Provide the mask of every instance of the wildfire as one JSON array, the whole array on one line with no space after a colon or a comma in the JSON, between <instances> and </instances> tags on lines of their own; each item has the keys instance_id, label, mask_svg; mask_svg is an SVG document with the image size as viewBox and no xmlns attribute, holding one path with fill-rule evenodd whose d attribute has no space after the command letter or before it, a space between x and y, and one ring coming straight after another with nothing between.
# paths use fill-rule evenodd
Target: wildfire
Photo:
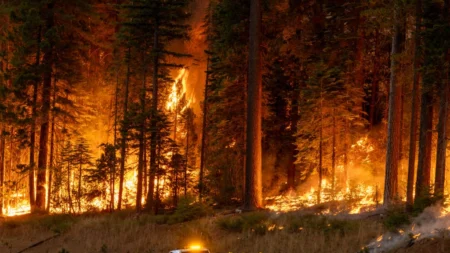
<instances>
[{"instance_id":1,"label":"wildfire","mask_svg":"<svg viewBox=\"0 0 450 253\"><path fill-rule=\"evenodd\" d=\"M333 179L323 178L319 189L313 186L301 194L291 192L288 194L275 196L266 198L266 208L276 212L286 212L298 210L307 207L317 206L319 198L322 204L327 203L335 203L332 207L326 208L320 207L321 213L335 213L343 211L352 214L360 213L361 211L374 209L379 203L379 199L381 195L376 184L368 184L363 181L356 178L357 184L349 184L349 180L342 184L345 186L339 186L337 176ZM370 162L369 153L374 152L374 147L369 141L367 137L363 137L351 146L351 151L364 154L366 162ZM343 174L345 173L343 165L337 165L337 172ZM351 160L348 164L352 167L349 171L355 171L354 164ZM341 203L341 206L336 206L336 203Z\"/></svg>"},{"instance_id":2,"label":"wildfire","mask_svg":"<svg viewBox=\"0 0 450 253\"><path fill-rule=\"evenodd\" d=\"M166 104L166 109L170 111L171 111L177 108L179 104L181 98L186 95L186 89L187 91L186 84L187 84L188 72L186 68L182 68L179 72L172 85L170 94L169 95L168 100ZM181 111L186 110L184 109L190 106L191 100L192 99L188 100L186 105ZM179 84L181 84L181 90L179 90Z\"/></svg>"},{"instance_id":3,"label":"wildfire","mask_svg":"<svg viewBox=\"0 0 450 253\"><path fill-rule=\"evenodd\" d=\"M351 209L347 210L350 214L355 214L360 212L363 208L365 209L375 207L377 203L375 187L368 185L359 184L351 190L349 186L343 190L333 192L332 185L327 179L322 179L322 190L319 196L323 203L335 201L349 203L345 208L351 207ZM312 186L306 193L297 196L294 194L271 197L266 198L266 202L270 204L265 207L273 211L280 212L286 212L298 210L307 207L312 207L318 204L317 199L318 191ZM328 212L331 210L325 210L322 212Z\"/></svg>"}]
</instances>

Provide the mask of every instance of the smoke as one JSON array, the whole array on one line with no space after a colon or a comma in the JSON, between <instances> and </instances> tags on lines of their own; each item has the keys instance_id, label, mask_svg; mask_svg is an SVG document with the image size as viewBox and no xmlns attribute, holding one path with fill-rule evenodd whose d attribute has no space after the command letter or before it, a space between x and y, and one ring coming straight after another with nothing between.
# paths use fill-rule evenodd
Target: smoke
<instances>
[{"instance_id":1,"label":"smoke","mask_svg":"<svg viewBox=\"0 0 450 253\"><path fill-rule=\"evenodd\" d=\"M416 242L424 239L442 237L442 234L448 231L450 227L450 215L441 205L437 205L426 208L419 216L415 218L411 225L403 230L401 229L396 232L389 232L381 236L366 246L370 253L377 253L388 252L392 250L411 246Z\"/></svg>"}]
</instances>

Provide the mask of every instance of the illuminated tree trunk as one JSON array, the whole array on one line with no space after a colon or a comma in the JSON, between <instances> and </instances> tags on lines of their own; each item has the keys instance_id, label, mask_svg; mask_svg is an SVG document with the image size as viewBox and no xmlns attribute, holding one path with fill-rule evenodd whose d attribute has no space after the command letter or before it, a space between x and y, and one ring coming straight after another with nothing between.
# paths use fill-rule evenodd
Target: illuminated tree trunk
<instances>
[{"instance_id":1,"label":"illuminated tree trunk","mask_svg":"<svg viewBox=\"0 0 450 253\"><path fill-rule=\"evenodd\" d=\"M48 203L47 206L47 212L50 211L52 190L53 172L55 168L54 163L54 148L55 128L55 113L53 110L52 115L51 123L52 121L51 130L50 142L49 169L48 189L47 196ZM54 78L53 90L53 94L52 107L54 109L56 105L56 86L57 80L58 79Z\"/></svg>"},{"instance_id":2,"label":"illuminated tree trunk","mask_svg":"<svg viewBox=\"0 0 450 253\"><path fill-rule=\"evenodd\" d=\"M153 78L152 83L153 87L152 96L152 108L151 123L150 130L151 128L150 153L150 179L148 192L147 199L147 209L150 211L154 206L154 183L157 167L157 159L156 155L157 147L157 140L158 136L157 129L157 120L156 118L158 110L158 83L159 61L159 21L156 15L155 22L153 48ZM157 213L157 205L155 205L155 213Z\"/></svg>"},{"instance_id":3,"label":"illuminated tree trunk","mask_svg":"<svg viewBox=\"0 0 450 253\"><path fill-rule=\"evenodd\" d=\"M2 126L0 134L0 217L3 213L3 208L5 200L4 192L5 172L5 148L6 146L4 132L4 127Z\"/></svg>"},{"instance_id":4,"label":"illuminated tree trunk","mask_svg":"<svg viewBox=\"0 0 450 253\"><path fill-rule=\"evenodd\" d=\"M46 200L46 172L48 157L49 121L49 115L51 103L51 99L52 69L54 61L53 48L53 38L51 38L52 34L49 34L47 39L48 47L44 52L43 61L44 68L43 69L43 79L42 102L42 111L41 109L42 119L40 133L37 180L36 203L36 207L41 210L45 210ZM55 1L50 1L47 5L46 30L51 31L54 27L54 9Z\"/></svg>"},{"instance_id":5,"label":"illuminated tree trunk","mask_svg":"<svg viewBox=\"0 0 450 253\"><path fill-rule=\"evenodd\" d=\"M70 161L68 161L67 166L67 186L68 194L69 208L69 212L72 213L73 211L73 205L71 195L71 168L70 170L71 165Z\"/></svg>"},{"instance_id":6,"label":"illuminated tree trunk","mask_svg":"<svg viewBox=\"0 0 450 253\"><path fill-rule=\"evenodd\" d=\"M144 51L143 63L144 67L143 76L143 85L141 93L141 111L142 115L140 132L139 133L139 141L138 170L137 181L136 204L136 211L141 211L142 207L143 177L145 166L144 162L145 158L145 125L146 119L145 115L146 111L146 102L145 104L146 96L146 64L145 53Z\"/></svg>"},{"instance_id":7,"label":"illuminated tree trunk","mask_svg":"<svg viewBox=\"0 0 450 253\"><path fill-rule=\"evenodd\" d=\"M190 120L190 114L188 114L186 120L187 121L186 128L186 140L185 157L184 176L184 196L186 199L187 195L187 176L189 160L189 142L190 126L189 128Z\"/></svg>"},{"instance_id":8,"label":"illuminated tree trunk","mask_svg":"<svg viewBox=\"0 0 450 253\"><path fill-rule=\"evenodd\" d=\"M335 109L333 109L333 114L332 119L333 117L332 134L332 172L331 177L332 183L331 181L332 187L332 192L334 198L335 190L335 180L336 174L335 176L336 168L336 122Z\"/></svg>"},{"instance_id":9,"label":"illuminated tree trunk","mask_svg":"<svg viewBox=\"0 0 450 253\"><path fill-rule=\"evenodd\" d=\"M445 177L446 161L447 137L446 130L447 132L448 100L449 93L448 80L449 77L448 72L448 50L445 46L444 55L445 60L444 77L439 82L439 119L437 127L438 133L437 153L436 162L435 185L434 195L440 198L443 198L444 190ZM448 21L448 16L449 0L444 1L443 15L444 21Z\"/></svg>"},{"instance_id":10,"label":"illuminated tree trunk","mask_svg":"<svg viewBox=\"0 0 450 253\"><path fill-rule=\"evenodd\" d=\"M323 107L322 102L323 104L322 97L322 88L321 86L320 105L320 111L319 140L319 155L318 170L319 178L317 196L317 204L320 204L321 202L322 183L323 175L323 168L322 170L323 164Z\"/></svg>"},{"instance_id":11,"label":"illuminated tree trunk","mask_svg":"<svg viewBox=\"0 0 450 253\"><path fill-rule=\"evenodd\" d=\"M208 94L209 72L209 64L210 62L209 55L207 59L206 76L204 92L203 114L202 125L202 129L201 146L200 163L199 182L198 186L199 188L199 198L200 202L202 199L203 187L204 181L203 183L204 170L206 142L206 137L207 115Z\"/></svg>"},{"instance_id":12,"label":"illuminated tree trunk","mask_svg":"<svg viewBox=\"0 0 450 253\"><path fill-rule=\"evenodd\" d=\"M249 44L249 56L248 60L249 64L248 75L248 88L247 111L247 132L246 161L245 190L244 209L249 210L254 210L262 207L262 195L261 168L262 164L261 135L261 111L262 89L261 63L260 54L261 10L261 4L260 0L251 0L250 5L250 21Z\"/></svg>"},{"instance_id":13,"label":"illuminated tree trunk","mask_svg":"<svg viewBox=\"0 0 450 253\"><path fill-rule=\"evenodd\" d=\"M296 175L296 168L295 163L297 154L298 154L295 136L297 132L298 117L299 119L298 112L298 101L300 94L300 90L298 87L294 87L294 90L292 94L291 105L291 111L290 115L291 119L291 124L292 142L290 146L291 152L289 163L287 169L287 186L289 190L294 190L296 185L295 179Z\"/></svg>"},{"instance_id":14,"label":"illuminated tree trunk","mask_svg":"<svg viewBox=\"0 0 450 253\"><path fill-rule=\"evenodd\" d=\"M116 77L115 99L114 120L114 152L113 167L111 171L110 172L110 212L114 211L115 207L115 182L117 163L117 135L118 113L118 106L119 84L119 70Z\"/></svg>"},{"instance_id":15,"label":"illuminated tree trunk","mask_svg":"<svg viewBox=\"0 0 450 253\"><path fill-rule=\"evenodd\" d=\"M128 46L127 59L127 68L125 86L125 95L123 109L124 124L123 124L121 144L121 160L119 174L119 189L118 204L117 209L121 211L123 192L123 188L125 169L126 155L126 151L128 132L128 124L127 120L128 108L129 86L130 72L131 50Z\"/></svg>"},{"instance_id":16,"label":"illuminated tree trunk","mask_svg":"<svg viewBox=\"0 0 450 253\"><path fill-rule=\"evenodd\" d=\"M402 51L402 38L401 25L399 19L399 10L397 5L394 13L395 17L394 32L392 40L391 59L391 71L389 91L389 101L388 124L388 136L387 145L385 179L384 201L384 205L390 205L398 193L398 171L401 133L400 130L402 117L398 114L401 109L401 105L402 87L397 76L400 69L399 66L399 62L396 58Z\"/></svg>"},{"instance_id":17,"label":"illuminated tree trunk","mask_svg":"<svg viewBox=\"0 0 450 253\"><path fill-rule=\"evenodd\" d=\"M407 190L407 199L406 201L408 209L411 209L413 204L414 199L413 194L414 183L415 169L415 165L417 145L417 130L418 126L419 98L419 84L420 50L420 33L421 11L421 0L416 0L416 9L414 43L413 83L412 96L411 120L410 125L410 139L409 152L408 167Z\"/></svg>"},{"instance_id":18,"label":"illuminated tree trunk","mask_svg":"<svg viewBox=\"0 0 450 253\"><path fill-rule=\"evenodd\" d=\"M81 213L81 194L82 176L82 168L83 158L81 153L80 155L80 159L79 170L78 177L79 175L78 182L78 192L77 196L78 202L78 212Z\"/></svg>"},{"instance_id":19,"label":"illuminated tree trunk","mask_svg":"<svg viewBox=\"0 0 450 253\"><path fill-rule=\"evenodd\" d=\"M37 108L37 104L38 86L39 84L36 80L33 84L33 89L32 112L32 119L30 133L30 142L29 165L29 197L31 210L35 210L35 203L36 199L35 192L35 166L36 168L35 159L36 135L36 126ZM36 54L35 65L38 69L40 62L40 56L41 48L40 50L41 36L41 26L39 26L38 31L37 45L38 45Z\"/></svg>"}]
</instances>

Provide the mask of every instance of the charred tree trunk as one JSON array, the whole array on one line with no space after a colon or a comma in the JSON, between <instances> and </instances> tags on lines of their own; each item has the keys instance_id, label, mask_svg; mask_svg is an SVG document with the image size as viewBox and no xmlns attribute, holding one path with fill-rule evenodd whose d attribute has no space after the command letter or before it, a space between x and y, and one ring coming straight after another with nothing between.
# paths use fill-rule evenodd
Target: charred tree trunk
<instances>
[{"instance_id":1,"label":"charred tree trunk","mask_svg":"<svg viewBox=\"0 0 450 253\"><path fill-rule=\"evenodd\" d=\"M69 209L69 213L72 213L73 211L73 205L71 195L71 164L69 161L67 164L67 187L68 193Z\"/></svg>"},{"instance_id":2,"label":"charred tree trunk","mask_svg":"<svg viewBox=\"0 0 450 253\"><path fill-rule=\"evenodd\" d=\"M144 56L143 63L144 61L143 81L143 85L141 93L141 115L142 113L141 125L139 135L139 141L138 170L137 181L136 204L136 211L141 211L142 207L143 177L145 165L144 163L145 157L145 128L146 116L145 118L146 110L146 102L145 104L146 96L146 70L145 55L144 51Z\"/></svg>"},{"instance_id":3,"label":"charred tree trunk","mask_svg":"<svg viewBox=\"0 0 450 253\"><path fill-rule=\"evenodd\" d=\"M78 212L81 213L81 193L82 177L82 154L79 155L81 155L80 159L79 170L78 177L79 175L78 182L78 191L77 195L78 205Z\"/></svg>"},{"instance_id":4,"label":"charred tree trunk","mask_svg":"<svg viewBox=\"0 0 450 253\"><path fill-rule=\"evenodd\" d=\"M56 105L56 87L57 79L55 78L54 77L53 90L52 108L51 131L50 141L49 170L48 188L47 197L47 212L51 211L50 210L52 192L51 194L52 189L53 173L55 167L54 164L54 150L55 128L55 121L56 119L54 110Z\"/></svg>"},{"instance_id":5,"label":"charred tree trunk","mask_svg":"<svg viewBox=\"0 0 450 253\"><path fill-rule=\"evenodd\" d=\"M420 35L421 11L421 0L416 0L416 9L414 43L413 78L412 101L411 115L410 130L410 141L409 150L408 167L407 190L407 199L406 201L408 210L412 208L414 199L413 194L415 171L415 165L417 145L417 139L418 117L420 99L419 98L419 91L420 87L419 85L420 49Z\"/></svg>"},{"instance_id":6,"label":"charred tree trunk","mask_svg":"<svg viewBox=\"0 0 450 253\"><path fill-rule=\"evenodd\" d=\"M292 94L291 104L291 124L292 142L290 146L291 151L291 155L289 163L287 169L287 186L289 190L294 190L296 186L295 178L296 176L296 167L295 165L296 157L298 153L296 143L296 138L295 136L297 132L297 126L299 117L298 112L299 108L298 101L300 94L300 90L298 87L294 87L294 90Z\"/></svg>"},{"instance_id":7,"label":"charred tree trunk","mask_svg":"<svg viewBox=\"0 0 450 253\"><path fill-rule=\"evenodd\" d=\"M202 129L201 146L200 163L199 182L198 186L199 192L199 200L202 201L203 185L204 165L205 161L206 129L207 119L207 114L208 94L209 72L209 64L210 62L209 55L207 59L206 76L204 92L203 114L202 125Z\"/></svg>"},{"instance_id":8,"label":"charred tree trunk","mask_svg":"<svg viewBox=\"0 0 450 253\"><path fill-rule=\"evenodd\" d=\"M432 125L433 109L431 102L432 98L430 92L426 87L422 87L420 115L419 153L417 174L416 187L416 201L424 198L429 194L430 180L431 154Z\"/></svg>"},{"instance_id":9,"label":"charred tree trunk","mask_svg":"<svg viewBox=\"0 0 450 253\"><path fill-rule=\"evenodd\" d=\"M335 176L336 168L336 122L335 109L333 109L333 115L332 136L332 170L331 177L332 183L331 181L332 187L332 192L334 198L335 190L335 180L336 174Z\"/></svg>"},{"instance_id":10,"label":"charred tree trunk","mask_svg":"<svg viewBox=\"0 0 450 253\"><path fill-rule=\"evenodd\" d=\"M321 202L322 183L323 177L323 168L322 170L323 164L323 113L322 96L321 94L320 103L320 115L319 144L319 157L318 168L319 180L318 185L317 200L317 204L320 204ZM322 90L321 93L322 94Z\"/></svg>"},{"instance_id":11,"label":"charred tree trunk","mask_svg":"<svg viewBox=\"0 0 450 253\"><path fill-rule=\"evenodd\" d=\"M155 19L154 37L153 46L153 78L152 83L153 87L152 94L152 102L151 123L150 130L151 128L150 153L150 176L149 187L147 197L147 209L150 211L154 206L154 183L157 167L157 156L156 158L157 150L157 144L158 134L157 125L158 103L158 84L159 62L159 29L158 10ZM155 205L155 214L157 211L157 205Z\"/></svg>"},{"instance_id":12,"label":"charred tree trunk","mask_svg":"<svg viewBox=\"0 0 450 253\"><path fill-rule=\"evenodd\" d=\"M53 38L49 37L47 39L48 46L44 53L43 60L43 79L42 102L42 119L40 133L37 180L36 203L36 207L41 210L45 210L46 202L46 170L48 162L48 150L49 128L49 115L51 104L52 74L52 70L54 61L53 50ZM51 1L47 4L46 29L48 31L52 30L54 26L54 9L55 1Z\"/></svg>"},{"instance_id":13,"label":"charred tree trunk","mask_svg":"<svg viewBox=\"0 0 450 253\"><path fill-rule=\"evenodd\" d=\"M447 132L448 100L449 93L448 80L448 65L449 61L448 56L448 48L445 48L444 53L445 51L444 62L445 70L444 72L445 78L442 78L439 82L440 93L439 98L439 119L437 128L438 132L437 154L436 161L435 186L434 195L440 198L443 198L444 190L445 178L446 160L447 138ZM449 0L444 1L443 15L444 21L448 21L448 16Z\"/></svg>"},{"instance_id":14,"label":"charred tree trunk","mask_svg":"<svg viewBox=\"0 0 450 253\"><path fill-rule=\"evenodd\" d=\"M119 175L119 189L118 204L117 209L121 211L123 192L123 187L125 170L126 154L126 150L128 134L128 124L127 120L128 108L129 86L130 72L131 50L128 46L127 59L127 69L125 85L125 95L123 109L123 114L124 120L122 132L121 147L121 159Z\"/></svg>"},{"instance_id":15,"label":"charred tree trunk","mask_svg":"<svg viewBox=\"0 0 450 253\"><path fill-rule=\"evenodd\" d=\"M5 200L4 192L5 172L5 150L6 146L4 133L4 129L3 125L0 131L0 217L3 213L3 208Z\"/></svg>"},{"instance_id":16,"label":"charred tree trunk","mask_svg":"<svg viewBox=\"0 0 450 253\"><path fill-rule=\"evenodd\" d=\"M397 114L401 109L401 105L402 87L398 79L399 66L399 62L396 58L402 51L402 30L399 18L400 14L399 6L395 6L395 17L394 32L392 40L391 59L391 72L389 90L389 103L388 126L388 134L386 159L385 182L384 201L384 205L391 205L398 192L398 168L399 162L400 142L401 134L400 130L402 117Z\"/></svg>"},{"instance_id":17,"label":"charred tree trunk","mask_svg":"<svg viewBox=\"0 0 450 253\"><path fill-rule=\"evenodd\" d=\"M33 85L33 89L32 112L32 119L30 133L30 142L29 165L29 197L31 209L32 210L36 209L35 204L36 199L35 194L35 166L36 168L35 159L36 135L36 128L37 106L37 99L39 82L34 80ZM38 29L37 46L37 50L36 54L35 65L36 69L40 66L40 57L41 50L40 46L41 42L41 25Z\"/></svg>"},{"instance_id":18,"label":"charred tree trunk","mask_svg":"<svg viewBox=\"0 0 450 253\"><path fill-rule=\"evenodd\" d=\"M261 20L261 4L260 0L251 0L250 5L250 21L249 44L249 56L248 60L249 64L248 75L248 88L247 111L247 130L246 163L245 190L244 209L249 210L254 210L262 207L262 194L261 169L262 163L261 136L261 112L262 90L261 62L260 55L260 42Z\"/></svg>"},{"instance_id":19,"label":"charred tree trunk","mask_svg":"<svg viewBox=\"0 0 450 253\"><path fill-rule=\"evenodd\" d=\"M187 195L187 178L189 159L189 138L190 130L189 132L190 117L188 113L186 120L187 122L186 127L186 142L185 157L184 176L184 196L186 199Z\"/></svg>"}]
</instances>

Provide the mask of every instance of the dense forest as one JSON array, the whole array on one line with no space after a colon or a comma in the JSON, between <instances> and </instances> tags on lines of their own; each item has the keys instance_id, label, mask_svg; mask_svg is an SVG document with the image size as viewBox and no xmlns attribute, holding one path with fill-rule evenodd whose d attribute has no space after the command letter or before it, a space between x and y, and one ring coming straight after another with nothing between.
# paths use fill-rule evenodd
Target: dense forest
<instances>
[{"instance_id":1,"label":"dense forest","mask_svg":"<svg viewBox=\"0 0 450 253\"><path fill-rule=\"evenodd\" d=\"M275 211L289 211L342 200L347 212L359 212L380 206L401 205L410 210L418 210L437 202L444 203L448 192L446 174L450 28L449 1L412 0L400 1L253 0L249 1L227 0L2 0L0 6L0 210L5 217L29 212L74 213L128 209L156 214L176 209L182 203L204 203L218 207L238 207L245 211L266 208Z\"/></svg>"}]
</instances>

